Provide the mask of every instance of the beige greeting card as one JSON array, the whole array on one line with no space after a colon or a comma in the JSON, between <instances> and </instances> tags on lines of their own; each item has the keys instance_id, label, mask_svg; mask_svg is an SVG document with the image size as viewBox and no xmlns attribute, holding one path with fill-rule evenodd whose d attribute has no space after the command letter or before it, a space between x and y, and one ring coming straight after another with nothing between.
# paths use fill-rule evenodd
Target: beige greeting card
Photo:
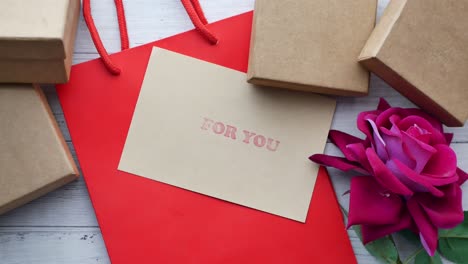
<instances>
[{"instance_id":1,"label":"beige greeting card","mask_svg":"<svg viewBox=\"0 0 468 264\"><path fill-rule=\"evenodd\" d=\"M308 160L309 155L323 152L336 104L334 99L317 95L267 88L259 88L245 82L247 74L158 48L154 47L148 66L119 166L120 170L210 196L298 221L305 222L319 167Z\"/></svg>"}]
</instances>

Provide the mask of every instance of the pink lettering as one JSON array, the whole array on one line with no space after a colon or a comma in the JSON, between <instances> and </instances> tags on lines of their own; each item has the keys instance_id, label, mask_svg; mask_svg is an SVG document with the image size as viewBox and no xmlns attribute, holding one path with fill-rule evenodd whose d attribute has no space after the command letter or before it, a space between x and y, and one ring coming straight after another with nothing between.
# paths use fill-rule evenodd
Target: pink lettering
<instances>
[{"instance_id":1,"label":"pink lettering","mask_svg":"<svg viewBox=\"0 0 468 264\"><path fill-rule=\"evenodd\" d=\"M227 125L226 131L224 135L225 137L229 137L234 140L236 140L236 136L237 128L229 125Z\"/></svg>"},{"instance_id":2,"label":"pink lettering","mask_svg":"<svg viewBox=\"0 0 468 264\"><path fill-rule=\"evenodd\" d=\"M242 141L247 144L251 143L250 142L250 139L256 135L255 133L247 131L248 130L243 130L244 136L245 134L245 139Z\"/></svg>"},{"instance_id":3,"label":"pink lettering","mask_svg":"<svg viewBox=\"0 0 468 264\"><path fill-rule=\"evenodd\" d=\"M266 148L271 151L275 151L277 150L280 143L280 141L271 139L270 137L268 140L268 142ZM273 146L273 142L276 142L275 146L274 144Z\"/></svg>"},{"instance_id":4,"label":"pink lettering","mask_svg":"<svg viewBox=\"0 0 468 264\"><path fill-rule=\"evenodd\" d=\"M213 134L223 135L227 138L229 138L233 140L237 140L237 134L238 128L232 125L228 125L220 121L215 121L205 117L203 123L201 127L202 130L211 130ZM277 151L280 143L280 141L265 137L264 135L257 134L253 132L246 130L242 130L244 136L243 143L250 144L253 140L253 145L259 148L265 148L273 152Z\"/></svg>"},{"instance_id":5,"label":"pink lettering","mask_svg":"<svg viewBox=\"0 0 468 264\"><path fill-rule=\"evenodd\" d=\"M256 135L258 136L255 136L254 140L254 144L258 147L262 147L266 144L266 140L264 136L260 135Z\"/></svg>"},{"instance_id":6,"label":"pink lettering","mask_svg":"<svg viewBox=\"0 0 468 264\"><path fill-rule=\"evenodd\" d=\"M205 130L209 130L207 129L210 128L211 125L214 121L210 119L206 118L204 118L204 122L201 128L201 129Z\"/></svg>"},{"instance_id":7,"label":"pink lettering","mask_svg":"<svg viewBox=\"0 0 468 264\"><path fill-rule=\"evenodd\" d=\"M217 134L221 134L224 133L225 129L225 125L224 124L220 122L216 122L213 127L213 132Z\"/></svg>"}]
</instances>

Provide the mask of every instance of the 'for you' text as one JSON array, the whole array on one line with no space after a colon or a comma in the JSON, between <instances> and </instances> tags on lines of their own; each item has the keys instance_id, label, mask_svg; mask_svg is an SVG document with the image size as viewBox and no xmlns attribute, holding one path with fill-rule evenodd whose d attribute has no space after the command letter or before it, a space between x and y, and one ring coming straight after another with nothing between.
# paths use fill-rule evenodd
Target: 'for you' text
<instances>
[{"instance_id":1,"label":"'for you' text","mask_svg":"<svg viewBox=\"0 0 468 264\"><path fill-rule=\"evenodd\" d=\"M265 148L270 151L277 151L281 141L270 138L265 137L265 136L245 129L240 132L236 126L226 124L222 122L213 120L208 118L204 118L203 123L201 127L202 130L210 131L214 134L218 135L223 136L232 140L242 140L243 143L253 145L259 148Z\"/></svg>"}]
</instances>

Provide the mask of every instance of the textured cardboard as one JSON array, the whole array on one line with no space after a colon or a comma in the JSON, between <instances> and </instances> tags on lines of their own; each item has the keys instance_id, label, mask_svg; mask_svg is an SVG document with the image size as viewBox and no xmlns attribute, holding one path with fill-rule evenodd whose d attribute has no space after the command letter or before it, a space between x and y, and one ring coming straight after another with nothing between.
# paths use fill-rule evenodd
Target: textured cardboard
<instances>
[{"instance_id":1,"label":"textured cardboard","mask_svg":"<svg viewBox=\"0 0 468 264\"><path fill-rule=\"evenodd\" d=\"M245 82L245 74L237 71L155 47L152 53L119 166L121 170L141 176L295 220L305 222L319 167L308 160L309 153L320 153L324 150L336 103L334 99L323 96L256 87Z\"/></svg>"},{"instance_id":2,"label":"textured cardboard","mask_svg":"<svg viewBox=\"0 0 468 264\"><path fill-rule=\"evenodd\" d=\"M77 178L78 174L76 167L64 140L50 110L46 100L39 87L33 87L29 85L0 85L0 214L22 205Z\"/></svg>"},{"instance_id":3,"label":"textured cardboard","mask_svg":"<svg viewBox=\"0 0 468 264\"><path fill-rule=\"evenodd\" d=\"M257 0L255 6L248 74L249 83L320 93L349 96L356 95L367 95L369 86L369 73L357 62L357 58L372 30L375 24L377 0L355 0L351 1L341 0Z\"/></svg>"},{"instance_id":4,"label":"textured cardboard","mask_svg":"<svg viewBox=\"0 0 468 264\"><path fill-rule=\"evenodd\" d=\"M445 1L435 0L392 0L372 34L359 57L360 62L421 108L435 116L448 126L463 126L468 117L468 86L468 0L449 0Z\"/></svg>"},{"instance_id":5,"label":"textured cardboard","mask_svg":"<svg viewBox=\"0 0 468 264\"><path fill-rule=\"evenodd\" d=\"M63 83L68 81L72 60L73 50L80 9L80 0L1 0L0 5L0 82L7 83Z\"/></svg>"}]
</instances>

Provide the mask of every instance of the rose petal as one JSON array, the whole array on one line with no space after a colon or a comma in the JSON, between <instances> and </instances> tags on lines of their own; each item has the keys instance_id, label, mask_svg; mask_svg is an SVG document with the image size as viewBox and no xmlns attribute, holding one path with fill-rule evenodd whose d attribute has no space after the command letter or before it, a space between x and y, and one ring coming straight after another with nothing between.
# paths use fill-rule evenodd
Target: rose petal
<instances>
[{"instance_id":1,"label":"rose petal","mask_svg":"<svg viewBox=\"0 0 468 264\"><path fill-rule=\"evenodd\" d=\"M430 219L427 216L419 204L417 200L410 198L407 202L407 206L410 213L417 227L418 227L422 243L429 255L433 256L437 247L438 236L438 232L437 227L432 224Z\"/></svg>"},{"instance_id":2,"label":"rose petal","mask_svg":"<svg viewBox=\"0 0 468 264\"><path fill-rule=\"evenodd\" d=\"M367 120L375 120L380 113L381 112L376 110L374 111L361 112L358 116L357 121L357 126L359 130L365 134L367 138L372 138L372 133L371 129Z\"/></svg>"},{"instance_id":3,"label":"rose petal","mask_svg":"<svg viewBox=\"0 0 468 264\"><path fill-rule=\"evenodd\" d=\"M401 173L402 171L403 175L407 177L413 181L420 184L424 186L428 185L437 186L442 186L446 185L451 184L458 181L459 179L458 175L456 174L455 174L451 177L446 177L442 178L438 177L433 177L429 175L423 174L418 174L414 171L409 168L402 163L398 161L392 161L399 164L397 164L397 168ZM436 192L437 193L440 193L440 190L439 190L432 194L437 196ZM388 167L392 167L394 165L391 163L389 163Z\"/></svg>"},{"instance_id":4,"label":"rose petal","mask_svg":"<svg viewBox=\"0 0 468 264\"><path fill-rule=\"evenodd\" d=\"M457 158L455 153L449 146L442 144L432 146L438 151L432 155L430 160L429 160L422 173L423 175L427 175L431 177L438 178L452 177L456 174L457 168Z\"/></svg>"},{"instance_id":5,"label":"rose petal","mask_svg":"<svg viewBox=\"0 0 468 264\"><path fill-rule=\"evenodd\" d=\"M351 155L348 159L352 161L358 162L366 171L371 172L372 170L366 155L366 147L361 143L354 143L356 144L351 144L347 145L347 149L348 149Z\"/></svg>"},{"instance_id":6,"label":"rose petal","mask_svg":"<svg viewBox=\"0 0 468 264\"><path fill-rule=\"evenodd\" d=\"M352 160L354 156L347 147L347 145L357 143L361 143L365 142L361 139L337 130L330 130L329 134L329 138L331 141L333 143L341 150L344 155L348 160Z\"/></svg>"},{"instance_id":7,"label":"rose petal","mask_svg":"<svg viewBox=\"0 0 468 264\"><path fill-rule=\"evenodd\" d=\"M430 123L432 127L438 131L443 133L443 127L440 121L429 115L425 112L419 109L414 108L410 108L408 109L404 109L404 112L406 116L419 116L426 120Z\"/></svg>"},{"instance_id":8,"label":"rose petal","mask_svg":"<svg viewBox=\"0 0 468 264\"><path fill-rule=\"evenodd\" d=\"M416 162L414 169L416 173L421 173L432 156L434 154L438 151L433 147L420 141L417 139L409 135L405 132L402 132L402 138L403 144L405 144L407 148L407 153L413 158L410 158Z\"/></svg>"},{"instance_id":9,"label":"rose petal","mask_svg":"<svg viewBox=\"0 0 468 264\"><path fill-rule=\"evenodd\" d=\"M390 105L384 98L380 98L379 103L377 109L377 110L384 111L392 107Z\"/></svg>"},{"instance_id":10,"label":"rose petal","mask_svg":"<svg viewBox=\"0 0 468 264\"><path fill-rule=\"evenodd\" d=\"M383 160L387 160L388 158L388 154L386 150L386 144L380 134L376 125L374 121L370 120L367 120L371 126L372 130L373 140L373 145L379 157Z\"/></svg>"},{"instance_id":11,"label":"rose petal","mask_svg":"<svg viewBox=\"0 0 468 264\"><path fill-rule=\"evenodd\" d=\"M416 173L411 169L401 162L397 160L391 160L387 162L387 167L407 186L415 192L429 192L433 195L437 197L441 197L445 194L438 189L434 187L434 184L429 180L432 178L422 176ZM455 182L458 179L453 179L451 183Z\"/></svg>"},{"instance_id":12,"label":"rose petal","mask_svg":"<svg viewBox=\"0 0 468 264\"><path fill-rule=\"evenodd\" d=\"M459 177L458 183L459 185L463 185L468 179L468 174L464 171L459 168L457 168L457 174Z\"/></svg>"},{"instance_id":13,"label":"rose petal","mask_svg":"<svg viewBox=\"0 0 468 264\"><path fill-rule=\"evenodd\" d=\"M399 120L402 119L399 117L405 117L404 115L402 116L402 113L404 113L403 108L394 107L386 110L379 114L375 120L376 125L380 128L381 127L389 128L393 125L397 125Z\"/></svg>"},{"instance_id":14,"label":"rose petal","mask_svg":"<svg viewBox=\"0 0 468 264\"><path fill-rule=\"evenodd\" d=\"M425 144L427 144L430 142L432 134L416 125L412 126L407 130L403 132L421 142Z\"/></svg>"},{"instance_id":15,"label":"rose petal","mask_svg":"<svg viewBox=\"0 0 468 264\"><path fill-rule=\"evenodd\" d=\"M428 240L427 241L423 234L424 233L419 233L420 240L423 247L426 251L429 256L433 257L435 253L434 245L434 241ZM438 241L435 241L435 247L437 247Z\"/></svg>"},{"instance_id":16,"label":"rose petal","mask_svg":"<svg viewBox=\"0 0 468 264\"><path fill-rule=\"evenodd\" d=\"M412 115L405 118L400 121L398 125L400 129L400 130L405 131L409 129L412 126L416 125L425 130L429 133L432 134L430 144L433 145L438 144L442 144L446 143L445 137L444 136L442 132L435 128L433 126L429 121L420 116L418 116Z\"/></svg>"},{"instance_id":17,"label":"rose petal","mask_svg":"<svg viewBox=\"0 0 468 264\"><path fill-rule=\"evenodd\" d=\"M414 193L400 181L385 165L380 159L372 148L367 148L366 153L367 157L372 167L374 174L373 174L377 181L384 187L393 192L397 194L408 196Z\"/></svg>"},{"instance_id":18,"label":"rose petal","mask_svg":"<svg viewBox=\"0 0 468 264\"><path fill-rule=\"evenodd\" d=\"M397 159L401 161L409 167L414 169L416 166L416 162L409 153L409 151L403 143L402 134L400 131L390 131L384 128L381 128L383 138L386 143L386 148L389 155L389 159Z\"/></svg>"},{"instance_id":19,"label":"rose petal","mask_svg":"<svg viewBox=\"0 0 468 264\"><path fill-rule=\"evenodd\" d=\"M396 224L400 221L400 217L403 206L403 202L399 195L390 194L385 188L381 187L373 177L367 176L358 176L351 179L350 206L348 221L348 227L355 225L381 225Z\"/></svg>"},{"instance_id":20,"label":"rose petal","mask_svg":"<svg viewBox=\"0 0 468 264\"><path fill-rule=\"evenodd\" d=\"M444 133L444 135L447 145L450 145L453 139L454 135L453 133Z\"/></svg>"},{"instance_id":21,"label":"rose petal","mask_svg":"<svg viewBox=\"0 0 468 264\"><path fill-rule=\"evenodd\" d=\"M462 191L460 187L456 184L452 184L443 188L445 195L441 198L437 198L426 193L415 195L414 199L421 205L432 224L439 228L450 229L455 227L460 224L464 220L464 216L462 204Z\"/></svg>"},{"instance_id":22,"label":"rose petal","mask_svg":"<svg viewBox=\"0 0 468 264\"><path fill-rule=\"evenodd\" d=\"M393 126L397 126L397 124L401 121L401 117L395 114L395 115L390 116L390 118L389 119L392 125Z\"/></svg>"},{"instance_id":23,"label":"rose petal","mask_svg":"<svg viewBox=\"0 0 468 264\"><path fill-rule=\"evenodd\" d=\"M312 161L319 164L324 166L333 167L346 172L354 170L355 171L366 174L367 173L360 165L355 162L350 161L344 158L340 157L331 156L322 154L315 154L308 158Z\"/></svg>"},{"instance_id":24,"label":"rose petal","mask_svg":"<svg viewBox=\"0 0 468 264\"><path fill-rule=\"evenodd\" d=\"M413 224L411 217L408 212L404 210L400 217L400 220L396 224L386 225L362 225L361 228L363 243L366 244L386 236L402 230L411 228Z\"/></svg>"},{"instance_id":25,"label":"rose petal","mask_svg":"<svg viewBox=\"0 0 468 264\"><path fill-rule=\"evenodd\" d=\"M397 124L400 122L397 122L393 121L393 117L391 120L392 124L391 129L390 127L390 131L394 134L392 135L397 135L397 136L401 135L401 130L398 126ZM381 129L383 128L382 126Z\"/></svg>"}]
</instances>

